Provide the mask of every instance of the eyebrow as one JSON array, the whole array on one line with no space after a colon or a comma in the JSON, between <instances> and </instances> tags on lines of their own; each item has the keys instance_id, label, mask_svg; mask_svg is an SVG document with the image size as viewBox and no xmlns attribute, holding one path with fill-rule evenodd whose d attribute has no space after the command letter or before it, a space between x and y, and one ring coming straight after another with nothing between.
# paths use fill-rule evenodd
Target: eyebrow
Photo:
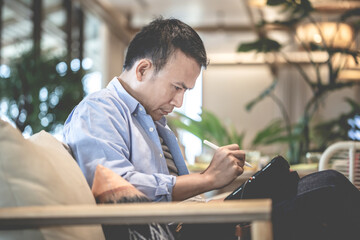
<instances>
[{"instance_id":1,"label":"eyebrow","mask_svg":"<svg viewBox=\"0 0 360 240\"><path fill-rule=\"evenodd\" d=\"M182 86L185 90L190 90L194 88L190 88L186 86L183 82L176 82L176 84L178 84Z\"/></svg>"}]
</instances>

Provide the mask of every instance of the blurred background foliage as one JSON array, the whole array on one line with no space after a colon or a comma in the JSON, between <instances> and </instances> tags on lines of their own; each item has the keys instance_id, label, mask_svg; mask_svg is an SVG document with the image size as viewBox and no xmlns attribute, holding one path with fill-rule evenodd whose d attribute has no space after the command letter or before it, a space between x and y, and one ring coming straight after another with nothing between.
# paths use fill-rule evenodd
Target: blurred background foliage
<instances>
[{"instance_id":1,"label":"blurred background foliage","mask_svg":"<svg viewBox=\"0 0 360 240\"><path fill-rule=\"evenodd\" d=\"M22 132L26 131L30 134L43 130L51 132L55 131L57 127L61 127L74 106L84 97L84 93L82 80L86 72L81 68L81 63L72 70L65 60L65 56L55 56L49 52L42 52L39 56L35 56L34 50L30 50L24 52L17 57L8 62L10 72L5 76L1 76L0 81L0 100L2 108L6 108L5 111L7 116L16 126Z\"/></svg>"},{"instance_id":2,"label":"blurred background foliage","mask_svg":"<svg viewBox=\"0 0 360 240\"><path fill-rule=\"evenodd\" d=\"M307 0L296 1L292 0L267 0L266 4L270 7L274 7L279 8L279 15L284 17L282 21L277 20L269 22L263 19L255 26L258 37L256 41L241 43L236 51L241 52L246 52L253 51L259 53L273 54L284 59L287 64L297 70L305 83L311 90L312 95L307 102L304 108L302 116L298 119L296 123L292 123L283 102L275 95L274 91L277 85L279 69L282 65L277 61L268 63L273 76L273 83L268 86L260 95L256 97L247 104L246 108L249 112L253 107L266 98L272 99L278 106L283 118L277 120L271 121L267 127L258 133L253 142L254 145L267 145L285 143L288 145L288 152L287 156L291 163L298 163L303 161L307 152L312 151L322 151L331 141L348 139L344 134L339 133L346 131L345 115L341 115L336 120L319 124L314 128L312 120L318 110L320 105L324 104L326 97L333 92L341 89L355 86L360 84L358 80L350 80L342 81L339 76L340 73L346 65L335 63L346 62L350 57L358 66L360 57L360 51L353 48L353 41L345 47L339 47L332 44L333 38L330 44L324 40L325 33L320 30L319 22L312 14L317 12L312 6L311 1ZM280 26L287 29L292 33L295 41L288 42L288 45L298 41L296 48L300 49L308 54L311 66L313 67L315 73L315 77L311 77L309 73L298 63L291 60L287 55L285 50L286 46L269 37L267 29L272 26ZM303 23L312 24L319 32L323 40L319 43L310 42L309 43L302 41L301 36L297 35L296 28ZM345 23L351 26L356 34L360 28L360 9L358 8L343 12L336 21L336 24ZM315 51L323 51L328 55L327 59L324 63L319 63L312 60L311 53ZM325 132L326 128L333 127L336 125L338 129L343 129L336 132ZM327 79L320 74L320 68L327 67ZM354 111L358 111L355 106L355 102L346 101L352 106ZM319 135L324 133L323 137Z\"/></svg>"},{"instance_id":3,"label":"blurred background foliage","mask_svg":"<svg viewBox=\"0 0 360 240\"><path fill-rule=\"evenodd\" d=\"M314 126L314 131L311 137L313 141L318 146L319 151L323 151L328 146L332 143L346 139L349 137L349 132L353 129L360 129L360 125L359 122L355 122L357 118L360 119L360 104L349 98L343 99L348 103L351 109L349 111L339 115L339 116L329 120L319 123Z\"/></svg>"},{"instance_id":4,"label":"blurred background foliage","mask_svg":"<svg viewBox=\"0 0 360 240\"><path fill-rule=\"evenodd\" d=\"M211 112L205 109L202 109L202 113L200 114L201 120L198 121L191 118L180 112L174 112L174 117L169 117L168 122L170 127L176 131L180 129L191 133L201 139L201 141L208 140L220 146L236 143L242 148L243 144L243 140L245 135L244 133L238 133L234 125L226 126L221 119Z\"/></svg>"}]
</instances>

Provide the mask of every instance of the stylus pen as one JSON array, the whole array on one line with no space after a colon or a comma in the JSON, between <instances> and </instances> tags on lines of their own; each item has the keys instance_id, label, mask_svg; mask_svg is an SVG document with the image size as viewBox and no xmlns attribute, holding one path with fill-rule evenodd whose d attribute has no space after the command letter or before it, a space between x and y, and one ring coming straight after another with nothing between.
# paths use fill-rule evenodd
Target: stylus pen
<instances>
[{"instance_id":1,"label":"stylus pen","mask_svg":"<svg viewBox=\"0 0 360 240\"><path fill-rule=\"evenodd\" d=\"M213 143L206 140L204 140L203 143L211 148L215 150L219 148L218 146ZM252 168L252 165L245 161L245 165Z\"/></svg>"}]
</instances>

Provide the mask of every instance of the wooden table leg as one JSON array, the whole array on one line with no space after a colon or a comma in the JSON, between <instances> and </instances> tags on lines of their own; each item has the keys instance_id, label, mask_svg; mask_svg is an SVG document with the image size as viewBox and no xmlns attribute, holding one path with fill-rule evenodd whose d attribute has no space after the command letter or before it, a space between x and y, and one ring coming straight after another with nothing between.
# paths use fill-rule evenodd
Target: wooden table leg
<instances>
[{"instance_id":1,"label":"wooden table leg","mask_svg":"<svg viewBox=\"0 0 360 240\"><path fill-rule=\"evenodd\" d=\"M273 240L272 224L271 221L253 221L252 224L251 228L252 240Z\"/></svg>"}]
</instances>

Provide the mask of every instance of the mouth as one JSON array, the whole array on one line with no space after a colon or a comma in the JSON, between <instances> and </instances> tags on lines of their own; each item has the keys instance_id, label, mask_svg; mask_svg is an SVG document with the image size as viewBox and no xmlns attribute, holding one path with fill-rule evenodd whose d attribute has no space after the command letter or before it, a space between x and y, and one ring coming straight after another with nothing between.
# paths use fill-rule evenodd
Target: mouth
<instances>
[{"instance_id":1,"label":"mouth","mask_svg":"<svg viewBox=\"0 0 360 240\"><path fill-rule=\"evenodd\" d=\"M166 110L160 109L161 114L163 115L167 115L173 111L171 110Z\"/></svg>"}]
</instances>

